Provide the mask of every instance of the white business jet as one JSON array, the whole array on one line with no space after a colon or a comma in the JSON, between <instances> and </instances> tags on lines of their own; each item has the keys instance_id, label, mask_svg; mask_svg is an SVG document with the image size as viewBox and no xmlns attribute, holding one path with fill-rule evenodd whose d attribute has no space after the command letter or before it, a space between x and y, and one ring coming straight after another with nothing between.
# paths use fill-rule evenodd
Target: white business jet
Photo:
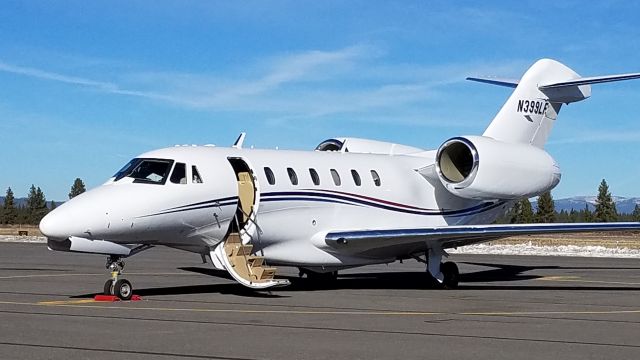
<instances>
[{"instance_id":1,"label":"white business jet","mask_svg":"<svg viewBox=\"0 0 640 360\"><path fill-rule=\"evenodd\" d=\"M640 78L640 73L608 76L582 77L556 60L542 59L533 64L519 81L489 78L467 78L476 81L514 88L513 93L481 136L464 136L448 139L435 151L401 145L355 138L333 138L320 143L314 151L296 151L243 149L244 133L230 149L207 146L179 146L147 152L133 159L104 184L72 199L48 214L39 225L51 250L107 255L107 265L112 277L105 283L104 292L125 299L131 298L132 284L121 276L125 258L152 247L161 245L201 254L203 260L209 259L216 268L225 270L240 284L255 289L286 285L289 281L276 278L274 265L297 267L310 278L334 278L341 269L413 258L425 262L429 278L445 288L457 287L459 275L457 265L442 261L447 249L515 235L596 231L640 230L640 223L595 223L490 225L519 199L532 197L554 188L560 180L560 167L543 148L562 105L583 100L590 96L590 84Z\"/></svg>"}]
</instances>

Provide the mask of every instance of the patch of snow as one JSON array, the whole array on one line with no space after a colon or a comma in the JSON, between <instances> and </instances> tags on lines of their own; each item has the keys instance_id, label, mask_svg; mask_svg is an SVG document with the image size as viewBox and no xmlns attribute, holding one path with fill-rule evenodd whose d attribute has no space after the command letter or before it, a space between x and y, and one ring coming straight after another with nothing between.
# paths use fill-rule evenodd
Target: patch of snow
<instances>
[{"instance_id":1,"label":"patch of snow","mask_svg":"<svg viewBox=\"0 0 640 360\"><path fill-rule=\"evenodd\" d=\"M539 246L530 244L515 244L511 245L495 244L494 245L484 244L471 245L460 247L456 249L448 249L447 252L454 254L482 254L505 255L522 255L545 256L564 256L587 257L633 258L640 258L640 249L618 248L609 248L601 246L583 246L569 245L547 246Z\"/></svg>"},{"instance_id":2,"label":"patch of snow","mask_svg":"<svg viewBox=\"0 0 640 360\"><path fill-rule=\"evenodd\" d=\"M0 242L24 243L46 243L47 241L45 237L39 236L27 236L7 235L0 235Z\"/></svg>"}]
</instances>

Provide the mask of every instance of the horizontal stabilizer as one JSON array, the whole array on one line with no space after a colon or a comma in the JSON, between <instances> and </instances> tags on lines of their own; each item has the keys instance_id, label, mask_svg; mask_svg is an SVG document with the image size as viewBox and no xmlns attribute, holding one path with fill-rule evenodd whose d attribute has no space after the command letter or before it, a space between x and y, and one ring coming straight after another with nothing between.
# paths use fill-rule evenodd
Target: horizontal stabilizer
<instances>
[{"instance_id":1,"label":"horizontal stabilizer","mask_svg":"<svg viewBox=\"0 0 640 360\"><path fill-rule=\"evenodd\" d=\"M558 82L545 84L541 84L537 87L541 90L568 87L601 83L612 82L626 80L636 79L640 78L640 73L630 73L626 74L612 75L589 77L583 77L574 79L567 81Z\"/></svg>"},{"instance_id":2,"label":"horizontal stabilizer","mask_svg":"<svg viewBox=\"0 0 640 360\"><path fill-rule=\"evenodd\" d=\"M516 88L519 83L519 80L513 79L496 78L490 77L492 78L486 77L488 78L476 77L467 77L466 80L474 81L484 83L501 86L512 88Z\"/></svg>"}]
</instances>

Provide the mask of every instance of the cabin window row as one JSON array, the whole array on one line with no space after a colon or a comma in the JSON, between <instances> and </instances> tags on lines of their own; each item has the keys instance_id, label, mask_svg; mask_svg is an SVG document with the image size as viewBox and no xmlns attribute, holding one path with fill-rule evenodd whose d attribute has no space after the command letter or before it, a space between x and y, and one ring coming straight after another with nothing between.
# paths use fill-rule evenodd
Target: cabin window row
<instances>
[{"instance_id":1,"label":"cabin window row","mask_svg":"<svg viewBox=\"0 0 640 360\"><path fill-rule=\"evenodd\" d=\"M264 167L264 171L267 182L271 185L275 185L276 181L275 175L270 167ZM288 166L287 172L290 182L294 186L299 184L299 180L296 171L292 168ZM319 186L320 184L320 177L317 171L313 167L308 169L310 178L314 185ZM329 172L335 186L342 186L342 181L340 175L336 169L330 169ZM362 179L357 170L351 169L350 171L353 181L356 186L362 186ZM381 186L381 178L376 170L370 170L371 180L375 186Z\"/></svg>"}]
</instances>

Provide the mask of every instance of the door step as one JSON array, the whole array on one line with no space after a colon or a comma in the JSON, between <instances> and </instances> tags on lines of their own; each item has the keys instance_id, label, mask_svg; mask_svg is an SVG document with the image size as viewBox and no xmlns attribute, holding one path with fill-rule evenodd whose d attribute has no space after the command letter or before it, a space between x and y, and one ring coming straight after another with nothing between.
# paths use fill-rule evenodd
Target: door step
<instances>
[{"instance_id":1,"label":"door step","mask_svg":"<svg viewBox=\"0 0 640 360\"><path fill-rule=\"evenodd\" d=\"M276 286L284 286L289 285L289 281L282 279L275 279L276 268L272 267L264 267L264 257L251 254L253 245L249 244L243 244L239 233L230 233L226 240L216 247L210 254L212 258L215 256L219 259L224 267L235 280L245 286L255 289L263 289Z\"/></svg>"}]
</instances>

